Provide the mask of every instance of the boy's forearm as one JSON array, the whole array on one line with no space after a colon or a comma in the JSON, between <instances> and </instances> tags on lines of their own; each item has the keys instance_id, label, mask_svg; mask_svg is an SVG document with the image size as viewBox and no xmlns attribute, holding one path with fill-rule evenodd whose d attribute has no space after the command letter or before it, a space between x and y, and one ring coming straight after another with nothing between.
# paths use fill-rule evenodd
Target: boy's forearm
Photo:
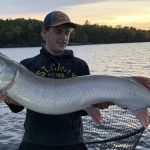
<instances>
[{"instance_id":1,"label":"boy's forearm","mask_svg":"<svg viewBox=\"0 0 150 150\"><path fill-rule=\"evenodd\" d=\"M15 104L13 104L5 102L8 106L12 112L17 113L23 110L25 108L23 106Z\"/></svg>"},{"instance_id":2,"label":"boy's forearm","mask_svg":"<svg viewBox=\"0 0 150 150\"><path fill-rule=\"evenodd\" d=\"M5 95L1 92L0 93L0 100L5 102L8 106L12 112L16 113L21 111L25 108L19 104L14 100Z\"/></svg>"}]
</instances>

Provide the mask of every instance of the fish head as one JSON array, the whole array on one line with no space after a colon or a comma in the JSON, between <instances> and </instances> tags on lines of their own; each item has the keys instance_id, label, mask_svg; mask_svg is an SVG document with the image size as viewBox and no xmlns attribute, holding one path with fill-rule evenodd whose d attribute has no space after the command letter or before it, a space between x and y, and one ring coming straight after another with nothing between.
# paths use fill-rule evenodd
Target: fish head
<instances>
[{"instance_id":1,"label":"fish head","mask_svg":"<svg viewBox=\"0 0 150 150\"><path fill-rule=\"evenodd\" d=\"M12 65L6 62L4 62L6 61L0 58L0 90L2 90L6 88L12 81L14 77L16 72L15 68L12 67Z\"/></svg>"}]
</instances>

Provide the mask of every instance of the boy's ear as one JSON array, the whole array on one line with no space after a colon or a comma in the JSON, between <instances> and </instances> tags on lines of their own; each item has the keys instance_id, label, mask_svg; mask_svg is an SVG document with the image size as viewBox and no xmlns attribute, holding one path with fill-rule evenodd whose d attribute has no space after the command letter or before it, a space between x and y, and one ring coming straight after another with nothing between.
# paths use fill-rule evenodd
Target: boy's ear
<instances>
[{"instance_id":1,"label":"boy's ear","mask_svg":"<svg viewBox=\"0 0 150 150\"><path fill-rule=\"evenodd\" d=\"M41 35L43 40L46 41L47 37L48 33L47 35L48 31L46 29L42 28Z\"/></svg>"}]
</instances>

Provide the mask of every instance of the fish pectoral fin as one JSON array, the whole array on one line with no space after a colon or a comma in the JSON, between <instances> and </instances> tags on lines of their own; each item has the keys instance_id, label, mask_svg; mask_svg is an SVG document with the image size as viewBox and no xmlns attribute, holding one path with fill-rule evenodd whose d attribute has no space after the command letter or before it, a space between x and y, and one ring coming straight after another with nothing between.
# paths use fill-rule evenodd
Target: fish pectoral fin
<instances>
[{"instance_id":1,"label":"fish pectoral fin","mask_svg":"<svg viewBox=\"0 0 150 150\"><path fill-rule=\"evenodd\" d=\"M131 111L136 115L137 118L144 128L147 128L149 123L149 116L148 109L147 108L143 108L145 109L135 110Z\"/></svg>"},{"instance_id":2,"label":"fish pectoral fin","mask_svg":"<svg viewBox=\"0 0 150 150\"><path fill-rule=\"evenodd\" d=\"M88 106L90 107L86 107L85 111L90 115L93 121L99 124L102 124L103 120L103 118L101 113L99 109L93 106Z\"/></svg>"}]
</instances>

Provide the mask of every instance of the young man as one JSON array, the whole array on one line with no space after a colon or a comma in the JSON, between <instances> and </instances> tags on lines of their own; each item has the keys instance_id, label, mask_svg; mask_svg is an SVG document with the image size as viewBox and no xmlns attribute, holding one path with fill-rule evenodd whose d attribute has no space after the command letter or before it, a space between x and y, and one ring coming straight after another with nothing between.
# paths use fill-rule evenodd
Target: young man
<instances>
[{"instance_id":1,"label":"young man","mask_svg":"<svg viewBox=\"0 0 150 150\"><path fill-rule=\"evenodd\" d=\"M69 18L65 13L58 11L53 11L46 16L44 20L42 32L41 34L45 42L45 46L40 49L40 54L32 58L26 59L20 62L31 71L40 76L51 78L67 78L76 76L89 75L89 68L86 62L78 58L73 55L73 51L65 49L69 41L70 35L73 29L77 27L74 23L71 22ZM83 111L81 111L63 115L48 115L37 113L28 109L27 110L26 119L24 124L25 130L24 136L19 148L19 150L79 150L87 150L87 149L83 142L82 132L82 128L81 115L87 114ZM20 111L25 107L12 104L7 104L13 112L18 112ZM7 102L7 98L5 101Z\"/></svg>"},{"instance_id":2,"label":"young man","mask_svg":"<svg viewBox=\"0 0 150 150\"><path fill-rule=\"evenodd\" d=\"M65 49L69 41L70 35L72 31L77 26L71 22L68 16L62 12L58 11L53 11L46 16L44 20L42 32L41 34L45 42L45 46L40 49L40 54L32 58L26 59L20 62L31 71L40 76L51 78L67 78L77 76L90 75L89 68L86 62L81 59L74 56L73 51ZM86 111L80 111L68 114L62 115L48 115L37 113L28 109L27 110L25 125L24 123L25 131L22 142L19 147L19 150L87 150L87 149L83 141L81 116L86 115ZM22 111L24 107L17 104L12 100L8 98L4 99L4 100L8 105L13 112L17 112ZM136 81L137 80L148 88L150 88L150 84L148 79L140 77L135 77ZM112 103L104 103L96 106L103 109L107 107Z\"/></svg>"}]
</instances>

